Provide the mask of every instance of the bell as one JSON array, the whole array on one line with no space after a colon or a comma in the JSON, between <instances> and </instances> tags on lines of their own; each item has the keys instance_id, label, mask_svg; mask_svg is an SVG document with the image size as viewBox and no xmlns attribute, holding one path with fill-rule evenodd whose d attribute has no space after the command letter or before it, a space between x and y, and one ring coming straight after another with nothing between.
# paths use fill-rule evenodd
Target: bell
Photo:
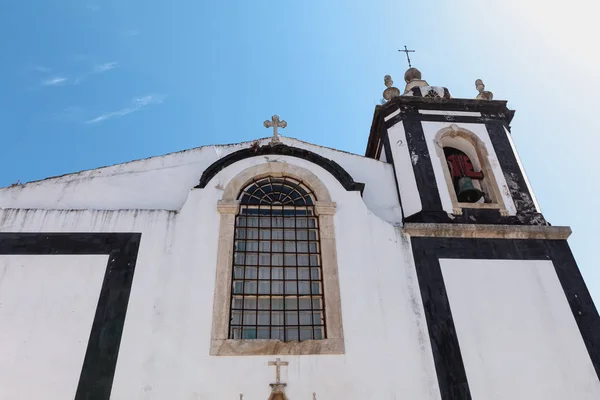
<instances>
[{"instance_id":1,"label":"bell","mask_svg":"<svg viewBox=\"0 0 600 400\"><path fill-rule=\"evenodd\" d=\"M472 178L468 177L461 177L458 182L458 189L457 198L459 202L474 203L478 201L485 194L483 192L473 186Z\"/></svg>"}]
</instances>

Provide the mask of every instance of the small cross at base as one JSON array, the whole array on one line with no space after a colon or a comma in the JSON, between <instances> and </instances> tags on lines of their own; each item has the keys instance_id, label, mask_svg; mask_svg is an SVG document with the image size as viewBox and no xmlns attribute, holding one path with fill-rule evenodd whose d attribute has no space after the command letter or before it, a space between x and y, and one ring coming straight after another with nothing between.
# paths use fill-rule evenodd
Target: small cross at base
<instances>
[{"instance_id":1,"label":"small cross at base","mask_svg":"<svg viewBox=\"0 0 600 400\"><path fill-rule=\"evenodd\" d=\"M290 362L285 361L281 361L281 359L276 357L276 361L269 361L268 364L270 366L275 366L276 368L276 382L273 384L282 384L280 376L280 370L281 366L288 366Z\"/></svg>"},{"instance_id":2,"label":"small cross at base","mask_svg":"<svg viewBox=\"0 0 600 400\"><path fill-rule=\"evenodd\" d=\"M278 128L284 128L287 126L287 122L285 120L281 121L278 115L273 115L270 122L269 120L264 121L264 126L267 128L273 128L273 137L271 141L271 143L279 143L280 141L278 132Z\"/></svg>"},{"instance_id":3,"label":"small cross at base","mask_svg":"<svg viewBox=\"0 0 600 400\"><path fill-rule=\"evenodd\" d=\"M281 358L276 358L276 361L269 361L268 366L276 366L276 382L270 384L271 390L271 394L268 400L287 400L287 396L285 394L285 389L288 384L281 382L281 375L280 370L281 366L287 366L290 364L285 361L281 361Z\"/></svg>"}]
</instances>

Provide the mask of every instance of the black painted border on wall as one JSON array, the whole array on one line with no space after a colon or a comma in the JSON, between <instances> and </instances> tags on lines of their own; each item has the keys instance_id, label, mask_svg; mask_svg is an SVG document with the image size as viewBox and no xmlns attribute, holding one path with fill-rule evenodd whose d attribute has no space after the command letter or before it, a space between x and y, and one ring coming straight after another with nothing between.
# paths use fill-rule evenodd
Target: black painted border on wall
<instances>
[{"instance_id":1,"label":"black painted border on wall","mask_svg":"<svg viewBox=\"0 0 600 400\"><path fill-rule=\"evenodd\" d=\"M449 302L439 261L440 258L468 259L537 260L551 260L576 322L599 380L600 378L600 317L575 261L567 242L563 240L487 239L436 238L412 237L411 241L417 274L427 322L437 376L442 400L471 400L471 395Z\"/></svg>"},{"instance_id":2,"label":"black painted border on wall","mask_svg":"<svg viewBox=\"0 0 600 400\"><path fill-rule=\"evenodd\" d=\"M517 214L530 214L537 213L532 196L525 180L524 173L521 169L517 160L515 153L502 123L497 121L492 121L485 124L487 130L499 163L507 181L515 183L514 185L508 184L509 189L517 210Z\"/></svg>"},{"instance_id":3,"label":"black painted border on wall","mask_svg":"<svg viewBox=\"0 0 600 400\"><path fill-rule=\"evenodd\" d=\"M282 144L276 144L257 147L250 147L236 151L218 160L209 166L203 173L199 183L195 188L204 188L213 177L219 172L228 166L232 164L247 158L268 155L281 155L299 158L312 162L322 167L334 176L342 185L348 191L360 191L362 195L364 188L364 183L355 182L350 174L336 162L308 150Z\"/></svg>"},{"instance_id":4,"label":"black painted border on wall","mask_svg":"<svg viewBox=\"0 0 600 400\"><path fill-rule=\"evenodd\" d=\"M140 233L0 233L0 255L108 255L108 261L80 375L75 400L109 400L112 387L121 338L132 284L141 235Z\"/></svg>"}]
</instances>

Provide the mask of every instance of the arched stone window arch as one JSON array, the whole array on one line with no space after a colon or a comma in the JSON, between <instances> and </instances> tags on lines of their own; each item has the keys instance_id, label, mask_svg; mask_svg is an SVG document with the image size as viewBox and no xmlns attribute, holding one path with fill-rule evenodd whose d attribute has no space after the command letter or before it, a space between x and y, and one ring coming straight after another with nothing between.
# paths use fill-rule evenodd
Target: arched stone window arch
<instances>
[{"instance_id":1,"label":"arched stone window arch","mask_svg":"<svg viewBox=\"0 0 600 400\"><path fill-rule=\"evenodd\" d=\"M317 176L303 168L280 162L270 162L246 169L231 180L224 189L223 196L217 206L220 216L219 238L210 355L266 355L289 354L344 354L344 347L336 249L333 221L336 207L327 189ZM318 285L322 285L322 295L310 292L311 308L303 311L316 312L311 301L321 301L324 305L314 304L322 310L323 322L311 325L311 335L299 324L295 324L295 310L291 310L289 324L276 320L278 326L271 326L272 317L279 318L279 310L271 310L273 300L269 300L270 312L275 311L275 315L269 314L269 338L266 337L266 326L262 326L260 338L258 332L258 302L255 315L249 306L254 305L254 283L249 284L248 296L249 303L247 325L239 311L244 312L245 283L241 277L241 269L234 266L249 267L248 282L254 281L254 267L237 262L242 260L234 260L234 253L241 248L236 242L236 219L239 230L247 229L248 219L241 223L239 218L248 218L248 211L255 212L268 203L284 208L282 203L286 203L291 211L295 200L308 213L313 213L315 227L314 234L319 240L320 264L314 273L321 272L321 279L308 279L310 291ZM279 292L279 284L287 284L278 274L286 274L270 261L271 281L258 279L260 270L256 269L256 293L258 297L258 284L269 282L269 297L274 291ZM263 185L273 184L280 185L276 196L264 196L270 189ZM271 251L274 241L267 245L265 240L263 250ZM295 192L292 196L281 195L281 191ZM310 249L305 253L300 251L292 254L308 254L310 263ZM299 293L300 283L296 279L295 288ZM297 223L295 218L288 221L283 223ZM276 292L278 301L284 297ZM295 268L297 278L301 270ZM254 321L256 332L250 325ZM261 257L259 252L251 253ZM310 239L305 245L311 246ZM313 240L313 246L319 245ZM285 251L280 255L285 258ZM265 267L263 274L268 273Z\"/></svg>"},{"instance_id":2,"label":"arched stone window arch","mask_svg":"<svg viewBox=\"0 0 600 400\"><path fill-rule=\"evenodd\" d=\"M462 208L473 208L498 209L503 216L508 215L497 181L489 161L489 155L484 142L474 133L453 125L439 131L435 138L436 150L439 157L453 208L453 213L458 215L462 214ZM460 189L464 189L468 184L472 184L474 192L481 191L484 196L464 196L459 200ZM467 177L466 182L460 178Z\"/></svg>"}]
</instances>

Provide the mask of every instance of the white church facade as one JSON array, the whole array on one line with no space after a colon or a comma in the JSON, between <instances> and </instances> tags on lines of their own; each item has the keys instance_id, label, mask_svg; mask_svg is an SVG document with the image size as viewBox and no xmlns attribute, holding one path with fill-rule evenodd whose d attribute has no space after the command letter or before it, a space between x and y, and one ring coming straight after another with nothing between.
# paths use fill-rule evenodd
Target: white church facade
<instances>
[{"instance_id":1,"label":"white church facade","mask_svg":"<svg viewBox=\"0 0 600 400\"><path fill-rule=\"evenodd\" d=\"M513 144L509 125L515 113L478 83L477 99L453 99L447 88L430 86L413 67L405 73L406 89L401 93L386 76L385 103L376 107L364 157L281 136L230 145L208 146L0 189L0 399L103 400L159 399L254 400L350 400L383 399L445 400L600 400L600 319L568 245L569 227L551 226L542 215ZM275 116L265 126L283 129L286 123Z\"/></svg>"}]
</instances>

